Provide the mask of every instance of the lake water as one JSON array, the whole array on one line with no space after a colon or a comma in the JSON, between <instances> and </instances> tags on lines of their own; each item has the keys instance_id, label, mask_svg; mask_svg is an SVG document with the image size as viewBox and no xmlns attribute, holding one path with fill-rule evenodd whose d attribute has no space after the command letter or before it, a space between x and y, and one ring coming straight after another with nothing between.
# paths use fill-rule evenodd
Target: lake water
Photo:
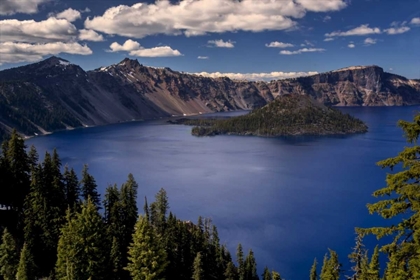
<instances>
[{"instance_id":1,"label":"lake water","mask_svg":"<svg viewBox=\"0 0 420 280\"><path fill-rule=\"evenodd\" d=\"M379 160L396 155L407 144L396 124L399 119L411 120L419 107L372 108L345 108L341 109L365 121L369 127L369 133L342 137L323 137L267 138L236 136L222 136L197 138L190 135L191 127L180 125L170 125L161 120L157 121L136 122L62 132L28 140L27 144L36 146L40 154L57 147L63 162L80 172L84 163L89 164L90 170L95 177L102 193L109 184L124 182L128 173L132 173L139 184L139 207L143 206L143 197L147 196L150 202L155 194L162 187L168 191L170 208L179 218L195 221L199 215L212 218L218 228L221 239L234 254L236 246L240 241L246 251L252 247L256 256L260 276L264 265L279 271L285 279L308 279L310 267L315 256L320 264L328 247L336 250L348 269L347 256L354 244L354 228L385 224L380 218L368 214L366 203L376 201L370 196L373 191L384 186L386 171L374 165ZM365 243L369 246L375 242L373 238L368 238Z\"/></svg>"}]
</instances>

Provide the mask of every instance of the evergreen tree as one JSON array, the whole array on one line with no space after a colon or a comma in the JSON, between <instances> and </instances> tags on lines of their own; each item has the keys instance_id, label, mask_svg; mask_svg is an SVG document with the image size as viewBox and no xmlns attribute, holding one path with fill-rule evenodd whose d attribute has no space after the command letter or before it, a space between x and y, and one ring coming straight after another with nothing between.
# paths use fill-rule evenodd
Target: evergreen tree
<instances>
[{"instance_id":1,"label":"evergreen tree","mask_svg":"<svg viewBox=\"0 0 420 280\"><path fill-rule=\"evenodd\" d=\"M257 266L254 255L252 250L250 250L245 260L245 276L245 280L259 280L259 278L257 272Z\"/></svg>"},{"instance_id":2,"label":"evergreen tree","mask_svg":"<svg viewBox=\"0 0 420 280\"><path fill-rule=\"evenodd\" d=\"M106 279L106 273L108 261L107 254L109 251L105 229L102 219L92 201L90 199L83 205L80 213L76 213L73 218L69 211L67 214L67 224L63 227L58 246L58 257L56 267L56 271L57 279L67 280L68 279Z\"/></svg>"},{"instance_id":3,"label":"evergreen tree","mask_svg":"<svg viewBox=\"0 0 420 280\"><path fill-rule=\"evenodd\" d=\"M81 189L82 187L82 196L85 201L88 201L90 197L91 200L97 208L97 209L101 209L100 202L100 195L97 190L97 187L96 182L93 176L88 173L88 166L84 165L82 172Z\"/></svg>"},{"instance_id":4,"label":"evergreen tree","mask_svg":"<svg viewBox=\"0 0 420 280\"><path fill-rule=\"evenodd\" d=\"M272 279L275 280L281 280L281 276L278 272L274 271L272 273Z\"/></svg>"},{"instance_id":5,"label":"evergreen tree","mask_svg":"<svg viewBox=\"0 0 420 280\"><path fill-rule=\"evenodd\" d=\"M163 234L165 228L167 211L168 211L169 207L169 205L166 191L162 188L158 192L155 197L155 202L152 203L150 209L151 207L151 221L153 226L155 226L159 234Z\"/></svg>"},{"instance_id":6,"label":"evergreen tree","mask_svg":"<svg viewBox=\"0 0 420 280\"><path fill-rule=\"evenodd\" d=\"M336 252L330 249L329 250L330 257L325 256L324 261L324 263L321 271L320 280L339 280L341 272L341 264L339 263L338 256Z\"/></svg>"},{"instance_id":7,"label":"evergreen tree","mask_svg":"<svg viewBox=\"0 0 420 280\"><path fill-rule=\"evenodd\" d=\"M32 145L28 154L28 158L30 169L32 169L36 167L38 163L39 159L39 156L37 151L35 147L35 146Z\"/></svg>"},{"instance_id":8,"label":"evergreen tree","mask_svg":"<svg viewBox=\"0 0 420 280\"><path fill-rule=\"evenodd\" d=\"M203 267L203 263L202 256L200 252L198 252L194 260L193 269L193 275L192 279L195 280L204 280L205 278L205 273Z\"/></svg>"},{"instance_id":9,"label":"evergreen tree","mask_svg":"<svg viewBox=\"0 0 420 280\"><path fill-rule=\"evenodd\" d=\"M116 280L123 279L124 274L125 274L123 261L122 256L122 252L120 243L116 237L113 237L112 242L111 252L110 255L110 259L112 274L112 279Z\"/></svg>"},{"instance_id":10,"label":"evergreen tree","mask_svg":"<svg viewBox=\"0 0 420 280\"><path fill-rule=\"evenodd\" d=\"M236 269L232 261L228 262L226 270L224 274L225 278L225 280L238 280L237 270Z\"/></svg>"},{"instance_id":11,"label":"evergreen tree","mask_svg":"<svg viewBox=\"0 0 420 280\"><path fill-rule=\"evenodd\" d=\"M419 219L420 204L417 202L420 201L420 147L417 142L420 134L420 113L414 117L414 122L400 121L399 125L405 133L405 138L411 145L405 149L396 156L379 162L378 165L383 168L390 168L392 172L396 166L403 168L398 172L387 175L386 180L387 185L373 193L373 197L381 197L381 200L372 204L368 204L368 209L371 214L376 213L385 219L393 219L397 221L397 224L393 223L392 225L383 227L375 227L357 230L363 234L374 234L377 238L381 238L385 236L394 236L393 241L380 249L388 255L389 260L387 265L385 277L395 279L416 279L420 278L420 217Z\"/></svg>"},{"instance_id":12,"label":"evergreen tree","mask_svg":"<svg viewBox=\"0 0 420 280\"><path fill-rule=\"evenodd\" d=\"M16 278L18 280L32 280L36 279L35 275L36 275L35 271L36 271L34 260L32 255L26 244L25 243L21 251Z\"/></svg>"},{"instance_id":13,"label":"evergreen tree","mask_svg":"<svg viewBox=\"0 0 420 280\"><path fill-rule=\"evenodd\" d=\"M269 269L267 268L269 267L265 267L264 270L263 275L262 273L263 280L272 280L272 275Z\"/></svg>"},{"instance_id":14,"label":"evergreen tree","mask_svg":"<svg viewBox=\"0 0 420 280\"><path fill-rule=\"evenodd\" d=\"M353 275L347 279L351 279L356 280L365 277L364 275L366 275L367 271L366 272L366 267L364 267L366 264L365 257L366 259L366 252L364 248L364 246L362 242L362 237L359 233L356 237L356 244L354 248L353 247L353 251L349 256L350 262L354 264L351 268L352 272L353 270ZM365 261L365 265L364 265L364 261Z\"/></svg>"},{"instance_id":15,"label":"evergreen tree","mask_svg":"<svg viewBox=\"0 0 420 280\"><path fill-rule=\"evenodd\" d=\"M317 261L315 257L314 262L311 268L310 273L310 280L316 280L318 279L317 270Z\"/></svg>"},{"instance_id":16,"label":"evergreen tree","mask_svg":"<svg viewBox=\"0 0 420 280\"><path fill-rule=\"evenodd\" d=\"M165 271L167 264L167 256L165 251L162 247L161 241L159 236L156 232L153 227L150 226L146 218L141 215L135 227L135 231L133 235L133 241L129 248L129 262L126 268L130 273L133 280L157 280L164 279Z\"/></svg>"},{"instance_id":17,"label":"evergreen tree","mask_svg":"<svg viewBox=\"0 0 420 280\"><path fill-rule=\"evenodd\" d=\"M0 275L3 276L4 280L12 280L16 279L16 275L19 262L18 249L15 241L12 235L5 229L2 236L2 242L0 246Z\"/></svg>"},{"instance_id":18,"label":"evergreen tree","mask_svg":"<svg viewBox=\"0 0 420 280\"><path fill-rule=\"evenodd\" d=\"M77 209L80 205L81 204L80 197L80 184L76 173L72 167L69 171L68 166L65 166L64 175L63 173L65 200L65 205L73 211Z\"/></svg>"},{"instance_id":19,"label":"evergreen tree","mask_svg":"<svg viewBox=\"0 0 420 280\"><path fill-rule=\"evenodd\" d=\"M146 196L145 198L144 207L143 207L145 218L149 221L150 221L150 217L149 208Z\"/></svg>"},{"instance_id":20,"label":"evergreen tree","mask_svg":"<svg viewBox=\"0 0 420 280\"><path fill-rule=\"evenodd\" d=\"M238 270L238 272L239 280L245 280L245 271L244 258L242 246L241 244L238 244L236 256L237 256Z\"/></svg>"}]
</instances>

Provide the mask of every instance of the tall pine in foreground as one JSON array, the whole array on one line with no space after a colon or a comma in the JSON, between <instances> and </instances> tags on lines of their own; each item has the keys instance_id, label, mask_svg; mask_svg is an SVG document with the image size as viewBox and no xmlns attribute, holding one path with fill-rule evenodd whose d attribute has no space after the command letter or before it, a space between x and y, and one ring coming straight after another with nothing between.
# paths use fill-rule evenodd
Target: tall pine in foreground
<instances>
[{"instance_id":1,"label":"tall pine in foreground","mask_svg":"<svg viewBox=\"0 0 420 280\"><path fill-rule=\"evenodd\" d=\"M19 262L18 248L14 239L7 229L5 229L2 238L2 242L0 246L0 275L6 280L12 280L16 279L16 275Z\"/></svg>"},{"instance_id":2,"label":"tall pine in foreground","mask_svg":"<svg viewBox=\"0 0 420 280\"><path fill-rule=\"evenodd\" d=\"M334 251L330 249L329 250L329 255L330 255L329 259L327 255L325 255L323 265L321 270L320 279L321 280L338 280L340 279L341 269L341 265L339 262L338 258L338 254Z\"/></svg>"},{"instance_id":3,"label":"tall pine in foreground","mask_svg":"<svg viewBox=\"0 0 420 280\"><path fill-rule=\"evenodd\" d=\"M89 174L87 165L84 165L83 169L82 170L82 178L80 184L81 184L81 188L82 196L85 201L91 200L93 204L98 208L96 209L101 209L101 204L100 195L97 190L97 185L95 180L93 176Z\"/></svg>"},{"instance_id":4,"label":"tall pine in foreground","mask_svg":"<svg viewBox=\"0 0 420 280\"><path fill-rule=\"evenodd\" d=\"M104 224L93 202L89 199L82 207L81 212L72 217L69 211L67 214L67 222L62 231L58 246L58 258L56 266L56 273L57 279L67 280L68 279L95 279L99 280L107 278L108 255L110 251L108 243Z\"/></svg>"},{"instance_id":5,"label":"tall pine in foreground","mask_svg":"<svg viewBox=\"0 0 420 280\"><path fill-rule=\"evenodd\" d=\"M27 246L25 243L22 250L21 249L20 259L17 272L16 277L17 280L32 280L36 279L36 267L34 262L34 258Z\"/></svg>"},{"instance_id":6,"label":"tall pine in foreground","mask_svg":"<svg viewBox=\"0 0 420 280\"><path fill-rule=\"evenodd\" d=\"M314 262L311 268L310 273L310 280L316 280L318 279L317 270L317 264L318 264L316 259L315 257Z\"/></svg>"},{"instance_id":7,"label":"tall pine in foreground","mask_svg":"<svg viewBox=\"0 0 420 280\"><path fill-rule=\"evenodd\" d=\"M399 172L389 173L386 177L386 186L374 192L372 195L380 200L367 206L370 214L376 213L385 219L392 219L397 220L391 226L375 227L357 230L363 234L374 234L377 238L381 238L385 236L392 236L394 240L380 249L388 255L385 279L420 279L420 171L420 147L417 142L420 134L420 113L414 117L414 122L400 121L399 125L404 132L407 142L412 145L406 147L396 156L379 162L378 166L394 171L394 168L398 168Z\"/></svg>"},{"instance_id":8,"label":"tall pine in foreground","mask_svg":"<svg viewBox=\"0 0 420 280\"><path fill-rule=\"evenodd\" d=\"M133 235L133 241L129 248L129 262L126 268L130 273L133 280L163 280L165 275L165 270L167 266L167 255L162 245L160 236L156 233L155 229L151 226L145 217L140 216L135 226L135 231Z\"/></svg>"}]
</instances>

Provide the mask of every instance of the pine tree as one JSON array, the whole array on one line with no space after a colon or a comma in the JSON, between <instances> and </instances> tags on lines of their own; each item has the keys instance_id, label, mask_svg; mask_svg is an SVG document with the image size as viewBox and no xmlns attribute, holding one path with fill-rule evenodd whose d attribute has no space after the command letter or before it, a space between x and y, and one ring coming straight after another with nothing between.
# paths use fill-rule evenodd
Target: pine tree
<instances>
[{"instance_id":1,"label":"pine tree","mask_svg":"<svg viewBox=\"0 0 420 280\"><path fill-rule=\"evenodd\" d=\"M18 280L32 280L36 279L35 275L36 271L34 260L27 245L25 243L21 251L16 278Z\"/></svg>"},{"instance_id":2,"label":"pine tree","mask_svg":"<svg viewBox=\"0 0 420 280\"><path fill-rule=\"evenodd\" d=\"M122 279L123 276L125 271L122 269L124 269L124 265L123 263L121 246L116 237L113 237L112 242L111 252L110 255L110 259L112 274L112 278L113 280L117 280Z\"/></svg>"},{"instance_id":3,"label":"pine tree","mask_svg":"<svg viewBox=\"0 0 420 280\"><path fill-rule=\"evenodd\" d=\"M310 280L316 280L318 279L317 270L317 261L315 257L314 262L311 268L310 273Z\"/></svg>"},{"instance_id":4,"label":"pine tree","mask_svg":"<svg viewBox=\"0 0 420 280\"><path fill-rule=\"evenodd\" d=\"M169 208L169 205L166 191L162 188L158 192L155 197L155 202L152 203L150 207L151 209L151 221L153 226L155 226L159 234L163 234L164 230L165 230L166 218L167 212Z\"/></svg>"},{"instance_id":5,"label":"pine tree","mask_svg":"<svg viewBox=\"0 0 420 280\"><path fill-rule=\"evenodd\" d=\"M145 217L141 216L135 226L135 231L133 235L133 241L129 248L129 262L126 268L130 273L133 280L157 280L164 279L165 271L167 264L167 256L165 251L161 244L159 235L156 232L153 227L150 226Z\"/></svg>"},{"instance_id":6,"label":"pine tree","mask_svg":"<svg viewBox=\"0 0 420 280\"><path fill-rule=\"evenodd\" d=\"M272 273L272 280L281 280L281 276L278 272L274 271Z\"/></svg>"},{"instance_id":7,"label":"pine tree","mask_svg":"<svg viewBox=\"0 0 420 280\"><path fill-rule=\"evenodd\" d=\"M193 267L193 275L192 279L195 280L204 280L205 278L205 273L203 267L203 263L202 256L200 252L198 252L194 260Z\"/></svg>"},{"instance_id":8,"label":"pine tree","mask_svg":"<svg viewBox=\"0 0 420 280\"><path fill-rule=\"evenodd\" d=\"M4 280L15 280L18 266L19 262L18 249L15 241L12 235L5 229L2 236L2 242L0 246L0 275L3 276Z\"/></svg>"},{"instance_id":9,"label":"pine tree","mask_svg":"<svg viewBox=\"0 0 420 280\"><path fill-rule=\"evenodd\" d=\"M88 173L88 166L84 165L82 172L81 189L82 187L82 196L86 202L90 197L91 200L97 208L97 209L101 209L100 200L100 195L97 190L97 187L96 182L93 176Z\"/></svg>"},{"instance_id":10,"label":"pine tree","mask_svg":"<svg viewBox=\"0 0 420 280\"><path fill-rule=\"evenodd\" d=\"M250 250L245 260L245 280L259 280L259 278L257 272L257 265L255 259L254 254L252 250Z\"/></svg>"},{"instance_id":11,"label":"pine tree","mask_svg":"<svg viewBox=\"0 0 420 280\"><path fill-rule=\"evenodd\" d=\"M63 173L65 199L65 203L66 207L72 209L70 210L75 211L79 207L81 203L80 198L80 184L76 173L72 167L69 171L68 166L65 166L64 175Z\"/></svg>"},{"instance_id":12,"label":"pine tree","mask_svg":"<svg viewBox=\"0 0 420 280\"><path fill-rule=\"evenodd\" d=\"M63 227L58 246L58 258L56 266L56 274L58 279L66 280L69 279L106 279L106 273L108 261L107 255L110 251L108 244L104 225L101 217L92 201L89 200L83 205L80 213L76 213L73 218L69 211L67 214L67 224Z\"/></svg>"},{"instance_id":13,"label":"pine tree","mask_svg":"<svg viewBox=\"0 0 420 280\"><path fill-rule=\"evenodd\" d=\"M245 271L244 258L242 246L243 245L239 244L238 243L236 256L237 258L238 268L238 272L239 280L245 280Z\"/></svg>"},{"instance_id":14,"label":"pine tree","mask_svg":"<svg viewBox=\"0 0 420 280\"><path fill-rule=\"evenodd\" d=\"M269 269L267 268L269 267L265 267L264 270L263 275L262 273L263 280L272 280L272 275Z\"/></svg>"},{"instance_id":15,"label":"pine tree","mask_svg":"<svg viewBox=\"0 0 420 280\"><path fill-rule=\"evenodd\" d=\"M367 271L363 269L365 265L363 264L366 254L363 243L362 242L362 236L358 233L355 240L356 242L355 248L354 246L353 251L349 256L350 262L354 264L351 268L351 269L353 271L353 275L348 279L353 279L355 280L360 279L366 275Z\"/></svg>"},{"instance_id":16,"label":"pine tree","mask_svg":"<svg viewBox=\"0 0 420 280\"><path fill-rule=\"evenodd\" d=\"M238 278L236 267L234 265L232 261L231 261L229 262L228 262L226 270L224 274L225 278L225 280L237 280Z\"/></svg>"},{"instance_id":17,"label":"pine tree","mask_svg":"<svg viewBox=\"0 0 420 280\"><path fill-rule=\"evenodd\" d=\"M386 277L395 279L399 279L403 277L406 279L415 279L420 278L420 232L419 228L420 220L419 216L420 206L418 202L420 199L420 147L417 142L420 134L420 113L414 117L414 122L400 121L399 125L405 133L405 138L412 145L406 148L396 156L379 162L378 165L383 168L390 168L392 172L395 167L403 167L400 171L392 174L388 174L386 178L386 186L374 192L372 196L383 198L379 201L372 204L368 204L368 209L371 214L376 213L385 219L393 219L397 222L389 226L381 227L375 227L364 229L357 229L361 234L374 234L377 238L381 238L385 236L393 236L393 241L380 249L387 254L389 259L386 270Z\"/></svg>"},{"instance_id":18,"label":"pine tree","mask_svg":"<svg viewBox=\"0 0 420 280\"><path fill-rule=\"evenodd\" d=\"M341 272L341 264L339 263L338 256L336 252L330 249L329 250L330 257L328 259L327 254L324 258L324 261L323 266L321 271L320 280L339 280Z\"/></svg>"}]
</instances>

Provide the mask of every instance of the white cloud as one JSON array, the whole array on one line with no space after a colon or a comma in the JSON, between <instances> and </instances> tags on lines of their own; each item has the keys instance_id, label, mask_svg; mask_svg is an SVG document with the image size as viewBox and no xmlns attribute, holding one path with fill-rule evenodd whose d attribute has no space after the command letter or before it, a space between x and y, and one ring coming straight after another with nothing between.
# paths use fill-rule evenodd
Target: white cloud
<instances>
[{"instance_id":1,"label":"white cloud","mask_svg":"<svg viewBox=\"0 0 420 280\"><path fill-rule=\"evenodd\" d=\"M305 53L312 52L321 52L325 51L325 49L319 48L304 48L294 51L284 50L280 51L280 54L285 55L293 55Z\"/></svg>"},{"instance_id":2,"label":"white cloud","mask_svg":"<svg viewBox=\"0 0 420 280\"><path fill-rule=\"evenodd\" d=\"M325 38L323 41L327 42L331 41L334 41L335 39L331 37L327 37L329 38Z\"/></svg>"},{"instance_id":3,"label":"white cloud","mask_svg":"<svg viewBox=\"0 0 420 280\"><path fill-rule=\"evenodd\" d=\"M92 30L81 29L80 31L79 29L79 40L86 41L96 41L94 42L104 41L104 39L102 35Z\"/></svg>"},{"instance_id":4,"label":"white cloud","mask_svg":"<svg viewBox=\"0 0 420 280\"><path fill-rule=\"evenodd\" d=\"M393 71L393 68L389 68L389 71Z\"/></svg>"},{"instance_id":5,"label":"white cloud","mask_svg":"<svg viewBox=\"0 0 420 280\"><path fill-rule=\"evenodd\" d=\"M269 44L264 45L267 47L274 48L283 48L294 47L294 45L290 43L286 43L275 41L273 42L272 42Z\"/></svg>"},{"instance_id":6,"label":"white cloud","mask_svg":"<svg viewBox=\"0 0 420 280\"><path fill-rule=\"evenodd\" d=\"M90 13L91 11L87 6L85 9L80 11L82 13Z\"/></svg>"},{"instance_id":7,"label":"white cloud","mask_svg":"<svg viewBox=\"0 0 420 280\"><path fill-rule=\"evenodd\" d=\"M217 47L222 48L234 48L234 46L235 42L230 40L228 41L224 41L221 39L219 40L209 40L208 42L209 46Z\"/></svg>"},{"instance_id":8,"label":"white cloud","mask_svg":"<svg viewBox=\"0 0 420 280\"><path fill-rule=\"evenodd\" d=\"M347 6L346 1L336 0L321 0L323 1L315 0L296 0L296 2L300 4L306 9L309 11L317 12L336 11L340 10L346 7Z\"/></svg>"},{"instance_id":9,"label":"white cloud","mask_svg":"<svg viewBox=\"0 0 420 280\"><path fill-rule=\"evenodd\" d=\"M325 16L323 19L323 22L327 22L331 20L332 19L331 16L327 16L329 15Z\"/></svg>"},{"instance_id":10,"label":"white cloud","mask_svg":"<svg viewBox=\"0 0 420 280\"><path fill-rule=\"evenodd\" d=\"M9 41L14 42L39 43L44 43L60 41L74 41L78 35L78 31L76 27L66 19L57 19L53 17L43 21L26 20L21 21L14 19L4 20L0 20L0 29L1 31L0 42L5 42Z\"/></svg>"},{"instance_id":11,"label":"white cloud","mask_svg":"<svg viewBox=\"0 0 420 280\"><path fill-rule=\"evenodd\" d=\"M0 44L0 64L5 63L31 62L41 60L44 56L51 55L56 55L60 53L76 54L83 55L88 55L92 54L92 50L85 45L81 45L75 42L71 43L56 42L43 44L33 44L21 43L5 42Z\"/></svg>"},{"instance_id":12,"label":"white cloud","mask_svg":"<svg viewBox=\"0 0 420 280\"><path fill-rule=\"evenodd\" d=\"M62 12L57 14L55 17L59 19L65 19L69 21L70 22L76 21L76 20L81 18L81 13L78 11L71 8L67 9Z\"/></svg>"},{"instance_id":13,"label":"white cloud","mask_svg":"<svg viewBox=\"0 0 420 280\"><path fill-rule=\"evenodd\" d=\"M351 43L349 45L348 43L348 48L355 48L355 44Z\"/></svg>"},{"instance_id":14,"label":"white cloud","mask_svg":"<svg viewBox=\"0 0 420 280\"><path fill-rule=\"evenodd\" d=\"M1 0L0 3L0 15L12 15L18 13L32 14L38 12L38 7L42 4L48 2L52 0Z\"/></svg>"},{"instance_id":15,"label":"white cloud","mask_svg":"<svg viewBox=\"0 0 420 280\"><path fill-rule=\"evenodd\" d=\"M191 74L200 75L206 77L216 78L223 77L228 77L232 79L241 80L250 80L259 81L263 80L266 81L282 79L292 78L305 76L318 74L318 72L281 72L259 73L224 73L216 72L212 73L204 72L199 73L193 73Z\"/></svg>"},{"instance_id":16,"label":"white cloud","mask_svg":"<svg viewBox=\"0 0 420 280\"><path fill-rule=\"evenodd\" d=\"M409 31L410 29L410 27L405 26L401 26L399 27L392 27L388 29L385 29L384 32L385 32L389 35L403 34L404 33Z\"/></svg>"},{"instance_id":17,"label":"white cloud","mask_svg":"<svg viewBox=\"0 0 420 280\"><path fill-rule=\"evenodd\" d=\"M310 46L312 47L315 46L313 43L307 40L305 40L304 43L303 43L300 45L301 47Z\"/></svg>"},{"instance_id":18,"label":"white cloud","mask_svg":"<svg viewBox=\"0 0 420 280\"><path fill-rule=\"evenodd\" d=\"M416 17L418 18L413 18L410 22L410 24L416 25L420 25L420 17Z\"/></svg>"},{"instance_id":19,"label":"white cloud","mask_svg":"<svg viewBox=\"0 0 420 280\"><path fill-rule=\"evenodd\" d=\"M333 31L335 32L325 34L326 37L345 36L361 36L373 34L379 34L381 33L381 29L376 27L372 28L367 24L364 24L360 26L353 29L349 30L345 32L337 31Z\"/></svg>"},{"instance_id":20,"label":"white cloud","mask_svg":"<svg viewBox=\"0 0 420 280\"><path fill-rule=\"evenodd\" d=\"M198 56L197 59L206 60L210 58L207 56Z\"/></svg>"},{"instance_id":21,"label":"white cloud","mask_svg":"<svg viewBox=\"0 0 420 280\"><path fill-rule=\"evenodd\" d=\"M103 15L86 19L85 28L94 30L109 34L135 38L142 38L149 35L161 34L172 35L184 34L188 36L203 35L207 33L219 33L241 31L261 32L267 30L284 30L292 28L297 24L292 18L303 18L307 11L323 12L340 10L346 7L345 0L327 0L323 1L311 0L245 0L241 1L223 0L181 0L174 3L168 0L158 0L150 4L142 2L130 6L122 5L109 8Z\"/></svg>"},{"instance_id":22,"label":"white cloud","mask_svg":"<svg viewBox=\"0 0 420 280\"><path fill-rule=\"evenodd\" d=\"M377 43L377 39L370 38L366 38L364 41L364 44L367 45L372 45Z\"/></svg>"},{"instance_id":23,"label":"white cloud","mask_svg":"<svg viewBox=\"0 0 420 280\"><path fill-rule=\"evenodd\" d=\"M161 46L147 49L143 47L137 42L130 39L121 45L115 42L110 45L110 52L114 52L125 51L130 53L128 54L132 56L145 57L164 57L179 56L183 56L178 50L174 50L168 46Z\"/></svg>"}]
</instances>

